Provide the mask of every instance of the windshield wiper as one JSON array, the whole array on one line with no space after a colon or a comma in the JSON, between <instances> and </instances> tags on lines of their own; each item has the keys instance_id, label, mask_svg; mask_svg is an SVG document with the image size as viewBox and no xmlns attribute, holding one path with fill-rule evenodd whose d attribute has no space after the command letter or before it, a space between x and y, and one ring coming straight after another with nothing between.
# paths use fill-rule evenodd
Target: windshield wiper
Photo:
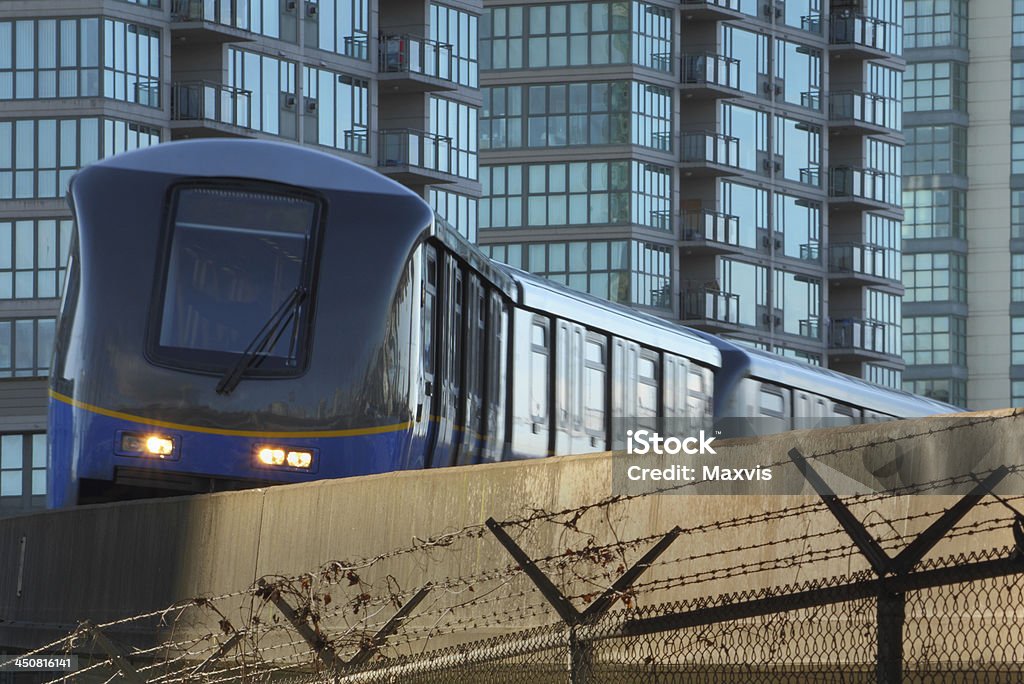
<instances>
[{"instance_id":1,"label":"windshield wiper","mask_svg":"<svg viewBox=\"0 0 1024 684\"><path fill-rule=\"evenodd\" d=\"M299 307L307 295L306 289L300 286L294 289L260 329L232 367L224 375L216 386L216 393L221 394L230 394L239 383L245 371L264 359L274 347L289 323L294 319Z\"/></svg>"}]
</instances>

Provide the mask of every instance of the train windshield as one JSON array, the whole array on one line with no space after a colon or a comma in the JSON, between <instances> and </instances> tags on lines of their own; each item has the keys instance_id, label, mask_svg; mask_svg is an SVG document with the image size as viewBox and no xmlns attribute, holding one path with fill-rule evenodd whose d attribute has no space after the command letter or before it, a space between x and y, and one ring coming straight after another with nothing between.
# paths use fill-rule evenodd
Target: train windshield
<instances>
[{"instance_id":1,"label":"train windshield","mask_svg":"<svg viewBox=\"0 0 1024 684\"><path fill-rule=\"evenodd\" d=\"M176 192L161 301L154 354L161 361L214 372L233 366L241 355L251 353L252 344L283 309L288 309L289 317L274 324L273 337L265 341L256 362L246 365L255 374L289 372L299 369L308 325L308 297L295 302L295 292L308 292L312 282L315 234L318 212L317 203L309 198L221 188L184 188Z\"/></svg>"}]
</instances>

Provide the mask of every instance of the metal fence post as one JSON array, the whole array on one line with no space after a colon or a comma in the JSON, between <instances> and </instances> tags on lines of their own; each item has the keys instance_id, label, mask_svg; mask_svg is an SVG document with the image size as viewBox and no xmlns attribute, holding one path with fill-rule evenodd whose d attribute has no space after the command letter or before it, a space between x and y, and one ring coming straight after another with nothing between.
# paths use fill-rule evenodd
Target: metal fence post
<instances>
[{"instance_id":1,"label":"metal fence post","mask_svg":"<svg viewBox=\"0 0 1024 684\"><path fill-rule=\"evenodd\" d=\"M569 684L587 684L591 679L593 646L589 641L578 636L576 625L569 625Z\"/></svg>"},{"instance_id":2,"label":"metal fence post","mask_svg":"<svg viewBox=\"0 0 1024 684\"><path fill-rule=\"evenodd\" d=\"M902 684L903 651L903 629L905 618L905 594L901 592L891 593L883 587L877 598L877 658L876 675L878 684Z\"/></svg>"}]
</instances>

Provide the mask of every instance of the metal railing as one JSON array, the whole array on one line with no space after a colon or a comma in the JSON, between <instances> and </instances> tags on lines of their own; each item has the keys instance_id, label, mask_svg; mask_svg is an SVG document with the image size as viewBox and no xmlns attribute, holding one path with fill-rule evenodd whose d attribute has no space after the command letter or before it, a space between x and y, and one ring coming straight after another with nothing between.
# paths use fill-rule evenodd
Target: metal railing
<instances>
[{"instance_id":1,"label":"metal railing","mask_svg":"<svg viewBox=\"0 0 1024 684\"><path fill-rule=\"evenodd\" d=\"M801 16L801 30L821 35L823 24L821 14L812 14L810 15Z\"/></svg>"},{"instance_id":2,"label":"metal railing","mask_svg":"<svg viewBox=\"0 0 1024 684\"><path fill-rule=\"evenodd\" d=\"M738 59L712 53L699 53L697 54L683 54L682 62L681 82L685 84L716 85L738 90L740 82L740 63Z\"/></svg>"},{"instance_id":3,"label":"metal railing","mask_svg":"<svg viewBox=\"0 0 1024 684\"><path fill-rule=\"evenodd\" d=\"M382 35L379 42L380 62L380 71L384 73L414 73L452 81L454 75L452 45L406 34L398 35Z\"/></svg>"},{"instance_id":4,"label":"metal railing","mask_svg":"<svg viewBox=\"0 0 1024 684\"><path fill-rule=\"evenodd\" d=\"M829 121L840 121L851 120L891 128L889 120L896 111L899 103L895 100L874 94L857 91L839 91L830 93L829 100Z\"/></svg>"},{"instance_id":5,"label":"metal railing","mask_svg":"<svg viewBox=\"0 0 1024 684\"><path fill-rule=\"evenodd\" d=\"M649 57L649 64L651 69L669 73L672 71L672 52L659 52L657 53L651 53Z\"/></svg>"},{"instance_id":6,"label":"metal railing","mask_svg":"<svg viewBox=\"0 0 1024 684\"><path fill-rule=\"evenodd\" d=\"M840 167L833 167L830 171L829 193L831 197L842 198L860 198L890 204L896 204L889 196L886 188L887 174L879 170L842 166Z\"/></svg>"},{"instance_id":7,"label":"metal railing","mask_svg":"<svg viewBox=\"0 0 1024 684\"><path fill-rule=\"evenodd\" d=\"M239 13L238 0L172 0L171 11L172 21L207 21L237 27L237 18Z\"/></svg>"},{"instance_id":8,"label":"metal railing","mask_svg":"<svg viewBox=\"0 0 1024 684\"><path fill-rule=\"evenodd\" d=\"M879 321L850 318L844 319L833 319L830 324L830 334L829 345L831 349L850 350L859 350L892 355L898 355L894 340L898 338L898 331L890 333L890 325Z\"/></svg>"},{"instance_id":9,"label":"metal railing","mask_svg":"<svg viewBox=\"0 0 1024 684\"><path fill-rule=\"evenodd\" d=\"M681 212L682 240L711 242L730 245L739 245L739 217L706 209L695 209Z\"/></svg>"},{"instance_id":10,"label":"metal railing","mask_svg":"<svg viewBox=\"0 0 1024 684\"><path fill-rule=\"evenodd\" d=\"M713 132L684 132L681 137L681 158L683 162L703 162L738 167L739 161L739 139L735 137Z\"/></svg>"},{"instance_id":11,"label":"metal railing","mask_svg":"<svg viewBox=\"0 0 1024 684\"><path fill-rule=\"evenodd\" d=\"M368 129L364 126L358 126L343 132L343 147L345 150L361 154L368 154Z\"/></svg>"},{"instance_id":12,"label":"metal railing","mask_svg":"<svg viewBox=\"0 0 1024 684\"><path fill-rule=\"evenodd\" d=\"M684 6L701 6L718 7L729 10L740 12L740 0L681 0L681 4Z\"/></svg>"},{"instance_id":13,"label":"metal railing","mask_svg":"<svg viewBox=\"0 0 1024 684\"><path fill-rule=\"evenodd\" d=\"M806 167L799 170L799 182L805 184L820 187L821 183L821 172L819 167Z\"/></svg>"},{"instance_id":14,"label":"metal railing","mask_svg":"<svg viewBox=\"0 0 1024 684\"><path fill-rule=\"evenodd\" d=\"M172 89L171 111L173 120L207 120L247 128L252 128L251 91L203 81L174 83Z\"/></svg>"},{"instance_id":15,"label":"metal railing","mask_svg":"<svg viewBox=\"0 0 1024 684\"><path fill-rule=\"evenodd\" d=\"M817 340L821 340L821 330L822 326L820 317L810 317L806 319L801 319L798 323L798 335L802 337L811 338Z\"/></svg>"},{"instance_id":16,"label":"metal railing","mask_svg":"<svg viewBox=\"0 0 1024 684\"><path fill-rule=\"evenodd\" d=\"M821 107L821 94L819 90L815 90L813 91L805 91L801 92L800 97L802 107L820 111Z\"/></svg>"},{"instance_id":17,"label":"metal railing","mask_svg":"<svg viewBox=\"0 0 1024 684\"><path fill-rule=\"evenodd\" d=\"M848 45L865 47L899 55L902 49L902 31L899 25L878 19L857 14L841 14L833 15L830 20L830 43L838 45Z\"/></svg>"},{"instance_id":18,"label":"metal railing","mask_svg":"<svg viewBox=\"0 0 1024 684\"><path fill-rule=\"evenodd\" d=\"M379 157L381 166L410 166L449 173L451 172L451 138L423 131L411 129L386 129L379 132Z\"/></svg>"},{"instance_id":19,"label":"metal railing","mask_svg":"<svg viewBox=\"0 0 1024 684\"><path fill-rule=\"evenodd\" d=\"M819 262L821 249L819 242L809 242L800 245L799 250L799 257L801 260Z\"/></svg>"},{"instance_id":20,"label":"metal railing","mask_svg":"<svg viewBox=\"0 0 1024 684\"><path fill-rule=\"evenodd\" d=\"M141 79L134 83L133 87L135 98L135 102L141 105L153 107L160 107L160 83L159 79Z\"/></svg>"},{"instance_id":21,"label":"metal railing","mask_svg":"<svg viewBox=\"0 0 1024 684\"><path fill-rule=\"evenodd\" d=\"M837 243L829 245L829 270L833 272L861 274L894 280L898 280L900 276L898 269L898 258L894 250L876 245L857 243Z\"/></svg>"},{"instance_id":22,"label":"metal railing","mask_svg":"<svg viewBox=\"0 0 1024 684\"><path fill-rule=\"evenodd\" d=\"M343 53L345 56L361 60L367 60L369 57L369 40L367 34L358 32L353 35L344 37L342 41Z\"/></svg>"},{"instance_id":23,"label":"metal railing","mask_svg":"<svg viewBox=\"0 0 1024 684\"><path fill-rule=\"evenodd\" d=\"M739 325L739 295L704 286L684 290L681 295L682 299L682 312L684 320L707 320Z\"/></svg>"}]
</instances>

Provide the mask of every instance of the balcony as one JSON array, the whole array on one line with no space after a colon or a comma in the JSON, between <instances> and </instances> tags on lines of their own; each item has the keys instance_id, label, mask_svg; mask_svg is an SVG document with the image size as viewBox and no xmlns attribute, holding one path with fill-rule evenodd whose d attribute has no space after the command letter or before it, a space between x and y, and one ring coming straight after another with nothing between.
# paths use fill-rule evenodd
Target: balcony
<instances>
[{"instance_id":1,"label":"balcony","mask_svg":"<svg viewBox=\"0 0 1024 684\"><path fill-rule=\"evenodd\" d=\"M829 245L829 260L830 284L877 284L881 281L899 281L901 276L899 270L899 257L896 250L875 245L855 243L838 243Z\"/></svg>"},{"instance_id":2,"label":"balcony","mask_svg":"<svg viewBox=\"0 0 1024 684\"><path fill-rule=\"evenodd\" d=\"M399 35L381 35L379 42L379 61L380 81L389 84L394 90L407 93L449 91L456 89L457 84L453 82L454 62L451 45L406 34Z\"/></svg>"},{"instance_id":3,"label":"balcony","mask_svg":"<svg viewBox=\"0 0 1024 684\"><path fill-rule=\"evenodd\" d=\"M872 94L855 91L837 91L829 95L829 119L832 131L859 134L872 134L883 133L895 130L889 124L890 120L899 121L899 101Z\"/></svg>"},{"instance_id":4,"label":"balcony","mask_svg":"<svg viewBox=\"0 0 1024 684\"><path fill-rule=\"evenodd\" d=\"M681 295L681 317L682 321L705 329L717 331L733 331L740 328L739 295L725 292L705 286L684 290Z\"/></svg>"},{"instance_id":5,"label":"balcony","mask_svg":"<svg viewBox=\"0 0 1024 684\"><path fill-rule=\"evenodd\" d=\"M829 341L830 352L842 356L852 356L875 360L885 357L899 356L898 338L899 332L889 328L898 328L878 321L848 318L846 319L833 319L830 324Z\"/></svg>"},{"instance_id":6,"label":"balcony","mask_svg":"<svg viewBox=\"0 0 1024 684\"><path fill-rule=\"evenodd\" d=\"M378 171L402 183L413 185L454 182L455 178L450 169L452 155L451 138L423 131L408 129L387 129L379 131L379 158Z\"/></svg>"},{"instance_id":7,"label":"balcony","mask_svg":"<svg viewBox=\"0 0 1024 684\"><path fill-rule=\"evenodd\" d=\"M740 19L747 16L740 11L740 0L681 0L682 16L683 20L704 21L715 21L735 19Z\"/></svg>"},{"instance_id":8,"label":"balcony","mask_svg":"<svg viewBox=\"0 0 1024 684\"><path fill-rule=\"evenodd\" d=\"M698 209L681 212L682 246L687 253L701 253L710 254L736 252L739 245L739 217L705 209Z\"/></svg>"},{"instance_id":9,"label":"balcony","mask_svg":"<svg viewBox=\"0 0 1024 684\"><path fill-rule=\"evenodd\" d=\"M892 179L888 174L878 170L843 166L830 169L829 186L830 206L837 208L872 209L899 208L898 200L890 197L888 186Z\"/></svg>"},{"instance_id":10,"label":"balcony","mask_svg":"<svg viewBox=\"0 0 1024 684\"><path fill-rule=\"evenodd\" d=\"M713 98L734 97L742 94L739 89L740 65L739 60L721 55L709 53L682 55L681 88L684 98Z\"/></svg>"},{"instance_id":11,"label":"balcony","mask_svg":"<svg viewBox=\"0 0 1024 684\"><path fill-rule=\"evenodd\" d=\"M252 137L252 122L251 91L236 88L220 84L200 81L173 83L171 97L171 127L174 138L189 137Z\"/></svg>"},{"instance_id":12,"label":"balcony","mask_svg":"<svg viewBox=\"0 0 1024 684\"><path fill-rule=\"evenodd\" d=\"M831 53L837 56L847 56L862 59L869 59L902 54L902 28L898 25L874 18L846 12L831 16L829 41L833 47Z\"/></svg>"},{"instance_id":13,"label":"balcony","mask_svg":"<svg viewBox=\"0 0 1024 684\"><path fill-rule=\"evenodd\" d=\"M798 326L797 335L804 338L820 340L822 330L821 317L816 316L805 319L798 320Z\"/></svg>"},{"instance_id":14,"label":"balcony","mask_svg":"<svg viewBox=\"0 0 1024 684\"><path fill-rule=\"evenodd\" d=\"M734 175L739 173L739 138L711 132L688 132L681 135L681 166L684 176L715 176Z\"/></svg>"},{"instance_id":15,"label":"balcony","mask_svg":"<svg viewBox=\"0 0 1024 684\"><path fill-rule=\"evenodd\" d=\"M247 30L242 28L248 20L247 5L239 0L171 0L171 28L175 40L182 40L192 44L203 43L222 43L245 42L255 40L256 36Z\"/></svg>"}]
</instances>

